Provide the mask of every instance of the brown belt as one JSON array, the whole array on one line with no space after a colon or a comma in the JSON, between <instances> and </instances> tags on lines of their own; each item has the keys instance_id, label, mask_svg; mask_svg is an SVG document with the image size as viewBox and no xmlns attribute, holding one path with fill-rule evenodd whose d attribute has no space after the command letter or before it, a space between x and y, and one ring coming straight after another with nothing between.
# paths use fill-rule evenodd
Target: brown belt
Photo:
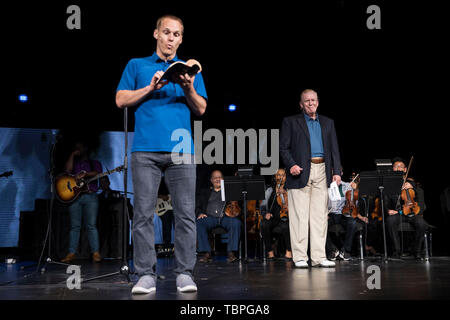
<instances>
[{"instance_id":1,"label":"brown belt","mask_svg":"<svg viewBox=\"0 0 450 320\"><path fill-rule=\"evenodd\" d=\"M324 158L312 158L311 161L312 163L317 164L323 163L325 162Z\"/></svg>"}]
</instances>

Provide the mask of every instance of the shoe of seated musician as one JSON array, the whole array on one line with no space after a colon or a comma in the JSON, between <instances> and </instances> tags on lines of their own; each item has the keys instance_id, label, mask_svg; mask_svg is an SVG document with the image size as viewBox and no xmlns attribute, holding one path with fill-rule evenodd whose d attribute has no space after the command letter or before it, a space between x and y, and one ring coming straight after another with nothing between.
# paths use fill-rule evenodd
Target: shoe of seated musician
<instances>
[{"instance_id":1,"label":"shoe of seated musician","mask_svg":"<svg viewBox=\"0 0 450 320\"><path fill-rule=\"evenodd\" d=\"M200 263L207 263L212 261L211 254L208 252L206 252L199 260Z\"/></svg>"},{"instance_id":2,"label":"shoe of seated musician","mask_svg":"<svg viewBox=\"0 0 450 320\"><path fill-rule=\"evenodd\" d=\"M74 261L75 255L75 253L70 253L68 254L67 254L65 258L60 261L64 263L70 263L73 259Z\"/></svg>"},{"instance_id":3,"label":"shoe of seated musician","mask_svg":"<svg viewBox=\"0 0 450 320\"><path fill-rule=\"evenodd\" d=\"M101 260L102 259L100 253L96 251L96 252L93 253L92 258L94 262L99 263Z\"/></svg>"},{"instance_id":4,"label":"shoe of seated musician","mask_svg":"<svg viewBox=\"0 0 450 320\"><path fill-rule=\"evenodd\" d=\"M340 254L341 253L337 250L333 251L330 255L329 260L334 261L339 258Z\"/></svg>"},{"instance_id":5,"label":"shoe of seated musician","mask_svg":"<svg viewBox=\"0 0 450 320\"><path fill-rule=\"evenodd\" d=\"M424 260L424 259L421 254L422 253L415 253L414 255L414 259L417 260Z\"/></svg>"},{"instance_id":6,"label":"shoe of seated musician","mask_svg":"<svg viewBox=\"0 0 450 320\"><path fill-rule=\"evenodd\" d=\"M308 268L309 266L307 262L308 261L303 260L299 260L301 261L298 261L294 263L295 265L295 267L300 268Z\"/></svg>"},{"instance_id":7,"label":"shoe of seated musician","mask_svg":"<svg viewBox=\"0 0 450 320\"><path fill-rule=\"evenodd\" d=\"M391 256L391 258L397 259L401 259L401 256L399 252L394 252Z\"/></svg>"},{"instance_id":8,"label":"shoe of seated musician","mask_svg":"<svg viewBox=\"0 0 450 320\"><path fill-rule=\"evenodd\" d=\"M228 263L232 263L237 261L239 259L234 255L235 254L231 251L228 252L227 261Z\"/></svg>"},{"instance_id":9,"label":"shoe of seated musician","mask_svg":"<svg viewBox=\"0 0 450 320\"><path fill-rule=\"evenodd\" d=\"M345 251L344 250L343 255L341 252L342 256L342 260L347 261L351 260L351 254L349 252Z\"/></svg>"},{"instance_id":10,"label":"shoe of seated musician","mask_svg":"<svg viewBox=\"0 0 450 320\"><path fill-rule=\"evenodd\" d=\"M336 263L327 259L326 259L324 260L319 264L317 265L320 267L335 267Z\"/></svg>"}]
</instances>

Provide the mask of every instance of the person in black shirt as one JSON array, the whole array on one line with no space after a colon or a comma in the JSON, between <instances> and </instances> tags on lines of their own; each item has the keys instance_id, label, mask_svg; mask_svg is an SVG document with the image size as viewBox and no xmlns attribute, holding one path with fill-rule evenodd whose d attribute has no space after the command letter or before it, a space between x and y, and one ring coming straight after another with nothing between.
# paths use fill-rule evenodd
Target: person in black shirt
<instances>
[{"instance_id":1,"label":"person in black shirt","mask_svg":"<svg viewBox=\"0 0 450 320\"><path fill-rule=\"evenodd\" d=\"M233 251L238 251L239 240L241 231L241 222L238 216L240 210L238 204L233 202L230 208L231 216L225 214L226 208L225 202L221 198L221 181L223 178L222 173L218 170L214 170L211 175L211 182L213 186L210 189L202 190L197 197L196 204L197 228L198 252L204 252L203 257L198 261L203 263L211 261L211 248L208 239L208 232L215 227L220 226L227 230L228 240L227 248L228 254L227 262L231 262L238 261Z\"/></svg>"},{"instance_id":2,"label":"person in black shirt","mask_svg":"<svg viewBox=\"0 0 450 320\"><path fill-rule=\"evenodd\" d=\"M107 175L99 179L100 187L102 191L98 196L99 202L99 215L98 219L100 246L101 256L113 258L121 258L121 241L122 223L123 201L119 191L114 190L110 188L110 181Z\"/></svg>"},{"instance_id":3,"label":"person in black shirt","mask_svg":"<svg viewBox=\"0 0 450 320\"><path fill-rule=\"evenodd\" d=\"M388 216L387 215L386 222L388 231L393 247L393 257L399 257L401 252L400 243L400 237L399 233L400 229L400 223L403 222L409 223L415 228L415 238L413 252L416 259L421 259L421 249L427 224L423 217L423 212L425 209L424 194L423 189L419 187L417 183L412 179L408 178L402 187L402 190L406 190L412 188L414 191L416 196L415 200L418 204L420 208L420 212L416 215L415 214L407 215L403 214L403 207L404 203L399 194L395 195L386 196L386 204ZM407 172L407 169L404 161L398 157L393 160L393 170Z\"/></svg>"},{"instance_id":4,"label":"person in black shirt","mask_svg":"<svg viewBox=\"0 0 450 320\"><path fill-rule=\"evenodd\" d=\"M290 260L292 258L288 214L287 190L285 189L286 173L284 169L280 168L276 173L274 183L266 190L266 199L261 205L260 211L263 218L261 222L261 232L267 254L268 260L272 260L275 258L274 251L272 248L272 238L274 229L278 227L286 251L283 258ZM279 199L281 203L281 207L278 201Z\"/></svg>"}]
</instances>

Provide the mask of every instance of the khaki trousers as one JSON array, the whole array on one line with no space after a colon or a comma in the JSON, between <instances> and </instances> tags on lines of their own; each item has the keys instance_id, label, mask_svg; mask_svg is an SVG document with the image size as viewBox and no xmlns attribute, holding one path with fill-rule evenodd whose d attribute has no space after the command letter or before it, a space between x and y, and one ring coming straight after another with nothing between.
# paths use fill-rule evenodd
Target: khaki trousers
<instances>
[{"instance_id":1,"label":"khaki trousers","mask_svg":"<svg viewBox=\"0 0 450 320\"><path fill-rule=\"evenodd\" d=\"M308 250L308 239L310 235L310 252L312 265L317 265L326 259L325 248L328 224L327 219L328 212L327 208L328 200L328 191L326 179L325 163L315 164L311 162L311 167L310 176L307 184L304 188L288 190L288 201L290 232L293 261L297 262L301 260L308 261L307 248Z\"/></svg>"}]
</instances>

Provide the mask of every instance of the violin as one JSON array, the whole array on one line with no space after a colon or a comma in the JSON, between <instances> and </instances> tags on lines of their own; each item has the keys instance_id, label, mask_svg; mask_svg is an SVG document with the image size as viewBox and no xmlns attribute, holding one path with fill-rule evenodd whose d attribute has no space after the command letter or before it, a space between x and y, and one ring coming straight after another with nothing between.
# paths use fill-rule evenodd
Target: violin
<instances>
[{"instance_id":1,"label":"violin","mask_svg":"<svg viewBox=\"0 0 450 320\"><path fill-rule=\"evenodd\" d=\"M380 221L382 220L382 216L381 205L380 197L377 197L375 200L375 206L374 210L371 214L372 219Z\"/></svg>"},{"instance_id":2,"label":"violin","mask_svg":"<svg viewBox=\"0 0 450 320\"><path fill-rule=\"evenodd\" d=\"M241 210L241 209L239 206L237 201L232 201L228 203L225 208L225 214L228 216L233 218L238 216L240 214Z\"/></svg>"},{"instance_id":3,"label":"violin","mask_svg":"<svg viewBox=\"0 0 450 320\"><path fill-rule=\"evenodd\" d=\"M260 214L260 210L258 209L257 208L257 203L261 204L259 203L262 201L252 200L248 200L247 203L247 232L250 238L250 239L257 238L257 230L259 230L262 218ZM259 209L259 204L258 207Z\"/></svg>"},{"instance_id":4,"label":"violin","mask_svg":"<svg viewBox=\"0 0 450 320\"><path fill-rule=\"evenodd\" d=\"M402 206L402 210L403 214L408 215L412 214L417 215L420 211L421 210L419 205L418 204L415 200L415 192L413 188L408 188L406 189L402 189L400 196L403 201L404 205ZM413 159L413 155L410 160L406 174L404 177L403 183L403 187L407 181L412 182L415 180L409 177L408 176L409 172ZM397 202L397 206L399 204L398 202L400 198L399 198Z\"/></svg>"},{"instance_id":5,"label":"violin","mask_svg":"<svg viewBox=\"0 0 450 320\"><path fill-rule=\"evenodd\" d=\"M359 211L359 210L356 204L356 202L358 199L359 194L358 189L353 189L352 187L352 190L348 190L345 195L346 201L344 208L342 209L342 213L346 216L350 216L354 218L358 217ZM355 181L359 174L354 177L353 178L351 184Z\"/></svg>"},{"instance_id":6,"label":"violin","mask_svg":"<svg viewBox=\"0 0 450 320\"><path fill-rule=\"evenodd\" d=\"M419 214L420 210L420 206L418 204L415 200L415 192L413 188L409 188L407 189L403 189L401 193L401 197L404 203L403 207L402 208L403 214L408 215L412 214L416 215Z\"/></svg>"},{"instance_id":7,"label":"violin","mask_svg":"<svg viewBox=\"0 0 450 320\"><path fill-rule=\"evenodd\" d=\"M279 189L278 187L276 196L277 202L281 209L279 215L280 215L280 219L287 218L288 218L288 199L287 192L283 187L283 191L280 192L280 187Z\"/></svg>"}]
</instances>

